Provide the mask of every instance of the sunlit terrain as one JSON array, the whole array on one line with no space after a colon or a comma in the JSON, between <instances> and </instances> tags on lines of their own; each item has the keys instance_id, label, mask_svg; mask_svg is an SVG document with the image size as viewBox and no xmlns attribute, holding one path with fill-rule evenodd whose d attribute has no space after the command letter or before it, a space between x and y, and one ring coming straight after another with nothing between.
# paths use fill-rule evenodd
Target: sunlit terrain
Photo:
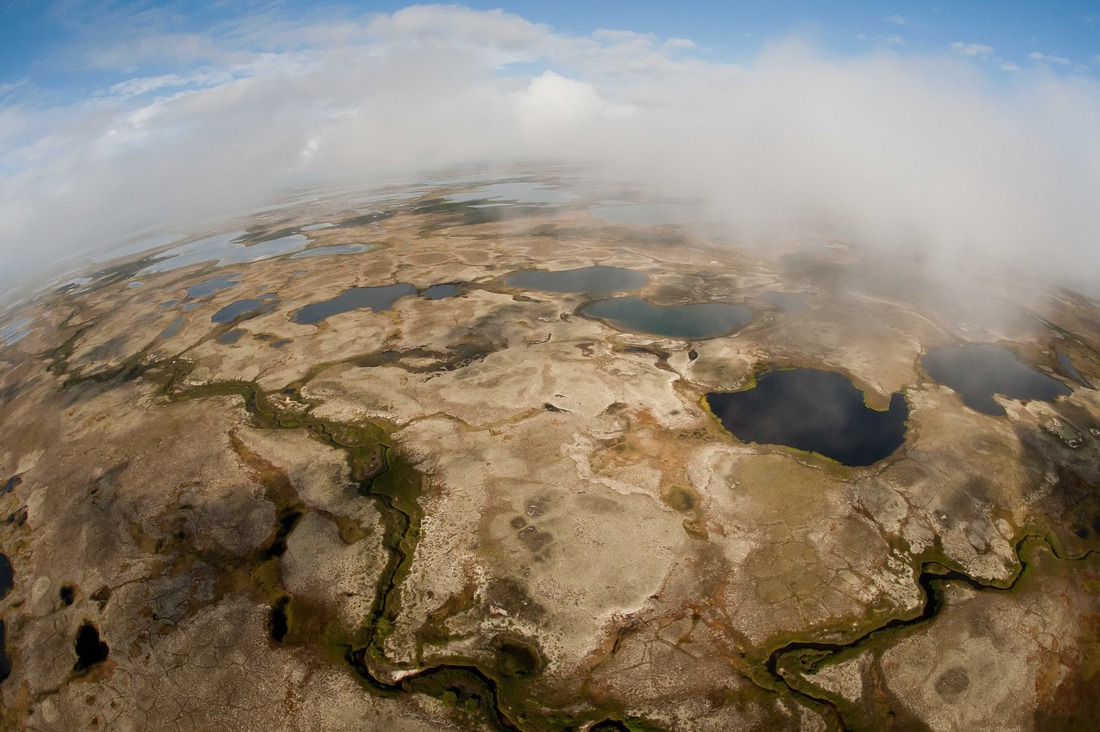
<instances>
[{"instance_id":1,"label":"sunlit terrain","mask_svg":"<svg viewBox=\"0 0 1100 732\"><path fill-rule=\"evenodd\" d=\"M0 511L3 726L12 728L473 729L683 729L1088 728L1094 724L1100 568L1100 374L1100 306L1073 291L983 271L942 274L914 257L855 244L822 232L747 242L688 201L652 195L647 187L563 170L508 172L344 196L318 195L199 229L174 241L67 273L3 314L0 353ZM1005 372L1038 392L1003 387Z\"/></svg>"}]
</instances>

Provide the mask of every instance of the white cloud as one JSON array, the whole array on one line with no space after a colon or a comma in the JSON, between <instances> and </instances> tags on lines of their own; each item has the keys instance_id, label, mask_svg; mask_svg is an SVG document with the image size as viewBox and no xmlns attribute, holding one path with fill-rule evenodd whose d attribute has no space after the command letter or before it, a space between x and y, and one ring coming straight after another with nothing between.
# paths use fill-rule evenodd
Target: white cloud
<instances>
[{"instance_id":1,"label":"white cloud","mask_svg":"<svg viewBox=\"0 0 1100 732\"><path fill-rule=\"evenodd\" d=\"M906 25L910 22L909 18L902 16L898 14L894 14L883 18L884 22L885 22L900 26Z\"/></svg>"},{"instance_id":2,"label":"white cloud","mask_svg":"<svg viewBox=\"0 0 1100 732\"><path fill-rule=\"evenodd\" d=\"M1045 54L1037 51L1035 52L1031 52L1028 57L1034 61L1041 63L1045 63L1066 66L1071 65L1072 61L1068 58Z\"/></svg>"},{"instance_id":3,"label":"white cloud","mask_svg":"<svg viewBox=\"0 0 1100 732\"><path fill-rule=\"evenodd\" d=\"M987 58L992 54L993 50L992 46L973 43L953 42L950 47L955 52L967 57L982 58Z\"/></svg>"},{"instance_id":4,"label":"white cloud","mask_svg":"<svg viewBox=\"0 0 1100 732\"><path fill-rule=\"evenodd\" d=\"M175 88L199 86L210 86L226 82L234 78L233 73L226 71L209 71L186 74L168 74L155 76L137 77L113 84L108 90L109 95L124 97L140 96L156 91Z\"/></svg>"},{"instance_id":5,"label":"white cloud","mask_svg":"<svg viewBox=\"0 0 1100 732\"><path fill-rule=\"evenodd\" d=\"M1021 70L1021 69L1017 64L1009 62L1004 62L999 65L1000 70L1007 72L1017 72Z\"/></svg>"},{"instance_id":6,"label":"white cloud","mask_svg":"<svg viewBox=\"0 0 1100 732\"><path fill-rule=\"evenodd\" d=\"M265 36L271 44L258 49L234 36L189 39L183 46L198 49L183 68L164 73L135 73L109 94L64 107L0 105L0 271L28 271L77 248L111 243L147 226L212 217L270 201L284 189L313 181L352 181L363 186L452 165L540 160L595 165L611 176L647 180L676 194L707 196L744 236L782 233L807 211L846 221L861 240L922 245L948 259L957 252L992 253L1050 275L1100 280L1100 214L1094 202L1100 197L1100 81L1043 74L988 77L976 61L993 57L990 47L965 44L937 58L877 52L851 59L828 58L799 41L771 45L749 66L705 62L684 43L618 30L575 37L500 11L480 12L454 7L423 7L322 26L249 28L249 38ZM130 44L113 58L118 68L145 69L149 46ZM310 39L295 46L273 37Z\"/></svg>"}]
</instances>

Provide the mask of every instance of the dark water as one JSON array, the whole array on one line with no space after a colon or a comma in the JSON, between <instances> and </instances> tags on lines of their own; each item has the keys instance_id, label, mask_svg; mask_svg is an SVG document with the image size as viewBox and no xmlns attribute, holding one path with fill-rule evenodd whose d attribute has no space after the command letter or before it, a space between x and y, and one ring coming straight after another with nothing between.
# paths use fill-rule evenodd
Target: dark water
<instances>
[{"instance_id":1,"label":"dark water","mask_svg":"<svg viewBox=\"0 0 1100 732\"><path fill-rule=\"evenodd\" d=\"M187 287L187 299L191 300L207 296L214 293L240 284L241 273L235 273L216 277L205 280L195 285Z\"/></svg>"},{"instance_id":2,"label":"dark water","mask_svg":"<svg viewBox=\"0 0 1100 732\"><path fill-rule=\"evenodd\" d=\"M235 329L219 335L216 340L217 343L223 345L229 345L234 344L240 340L246 333L246 331Z\"/></svg>"},{"instance_id":3,"label":"dark water","mask_svg":"<svg viewBox=\"0 0 1100 732\"><path fill-rule=\"evenodd\" d=\"M456 286L452 284L440 284L431 286L419 292L419 296L432 300L439 300L457 296L461 293Z\"/></svg>"},{"instance_id":4,"label":"dark water","mask_svg":"<svg viewBox=\"0 0 1100 732\"><path fill-rule=\"evenodd\" d=\"M531 270L515 272L504 277L503 281L506 286L523 289L529 289L553 292L599 294L634 290L645 286L649 280L646 274L622 268L605 266L590 266L577 269L554 271Z\"/></svg>"},{"instance_id":5,"label":"dark water","mask_svg":"<svg viewBox=\"0 0 1100 732\"><path fill-rule=\"evenodd\" d=\"M596 301L584 306L578 312L584 315L600 319L617 328L654 335L688 339L706 339L731 334L751 322L753 315L751 310L739 304L711 302L666 306L656 305L636 297L622 297Z\"/></svg>"},{"instance_id":6,"label":"dark water","mask_svg":"<svg viewBox=\"0 0 1100 732\"><path fill-rule=\"evenodd\" d=\"M1080 384L1089 388L1093 388L1091 384L1083 377L1073 364L1070 358L1060 351L1056 351L1057 360L1064 373L1071 378Z\"/></svg>"},{"instance_id":7,"label":"dark water","mask_svg":"<svg viewBox=\"0 0 1100 732\"><path fill-rule=\"evenodd\" d=\"M275 303L271 300L276 297L275 293L266 293L259 298L238 300L222 308L212 316L211 321L220 324L230 323L245 316L252 317L273 310Z\"/></svg>"},{"instance_id":8,"label":"dark water","mask_svg":"<svg viewBox=\"0 0 1100 732\"><path fill-rule=\"evenodd\" d=\"M11 662L6 653L6 626L3 620L0 620L0 683L10 676L11 670Z\"/></svg>"},{"instance_id":9,"label":"dark water","mask_svg":"<svg viewBox=\"0 0 1100 732\"><path fill-rule=\"evenodd\" d=\"M22 479L20 475L15 475L6 480L0 489L0 494L8 494L16 487L22 483Z\"/></svg>"},{"instance_id":10,"label":"dark water","mask_svg":"<svg viewBox=\"0 0 1100 732\"><path fill-rule=\"evenodd\" d=\"M8 557L4 554L0 553L0 600L6 597L13 587L14 581L14 569Z\"/></svg>"},{"instance_id":11,"label":"dark water","mask_svg":"<svg viewBox=\"0 0 1100 732\"><path fill-rule=\"evenodd\" d=\"M73 670L82 671L106 660L109 655L109 646L101 640L98 628L89 621L85 621L79 628L74 644L77 660Z\"/></svg>"},{"instance_id":12,"label":"dark water","mask_svg":"<svg viewBox=\"0 0 1100 732\"><path fill-rule=\"evenodd\" d=\"M783 445L820 454L849 466L870 465L892 454L904 441L908 408L901 393L893 393L888 411L882 412L868 408L863 401L863 394L842 374L814 369L798 368L765 373L759 376L755 387L740 392L707 394L705 398L709 407L726 429L743 442Z\"/></svg>"},{"instance_id":13,"label":"dark water","mask_svg":"<svg viewBox=\"0 0 1100 732\"><path fill-rule=\"evenodd\" d=\"M359 309L368 308L376 312L390 309L395 301L404 296L417 294L416 288L409 284L401 283L393 285L374 287L358 287L348 289L333 299L308 304L296 312L291 319L297 324L314 324L334 315Z\"/></svg>"},{"instance_id":14,"label":"dark water","mask_svg":"<svg viewBox=\"0 0 1100 732\"><path fill-rule=\"evenodd\" d=\"M185 323L183 316L177 316L168 324L160 334L159 338L164 339L168 339L173 337L181 331Z\"/></svg>"},{"instance_id":15,"label":"dark water","mask_svg":"<svg viewBox=\"0 0 1100 732\"><path fill-rule=\"evenodd\" d=\"M995 416L1005 414L1005 409L991 398L997 394L1013 399L1029 399L1050 400L1058 396L1070 393L1070 389L1059 381L1034 370L1017 360L1010 351L991 343L954 348L947 348L930 351L922 359L922 366L932 378L956 391L968 407Z\"/></svg>"}]
</instances>

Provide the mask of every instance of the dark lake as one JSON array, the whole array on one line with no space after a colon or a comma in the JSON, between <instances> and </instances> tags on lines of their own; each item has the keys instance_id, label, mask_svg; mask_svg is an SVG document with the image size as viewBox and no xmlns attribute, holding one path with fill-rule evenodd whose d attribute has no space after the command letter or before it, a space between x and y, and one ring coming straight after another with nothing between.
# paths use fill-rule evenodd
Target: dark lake
<instances>
[{"instance_id":1,"label":"dark lake","mask_svg":"<svg viewBox=\"0 0 1100 732\"><path fill-rule=\"evenodd\" d=\"M1022 363L1007 349L991 344L979 344L952 348L937 349L927 352L922 361L922 366L932 378L956 391L968 407L995 416L1006 414L1004 408L993 399L994 393L1013 399L1030 399L1049 400L1070 393L1070 389L1061 382L1037 371Z\"/></svg>"},{"instance_id":2,"label":"dark lake","mask_svg":"<svg viewBox=\"0 0 1100 732\"><path fill-rule=\"evenodd\" d=\"M216 343L223 345L232 345L239 341L246 333L246 331L235 329L222 334L216 338Z\"/></svg>"},{"instance_id":3,"label":"dark lake","mask_svg":"<svg viewBox=\"0 0 1100 732\"><path fill-rule=\"evenodd\" d=\"M9 677L11 672L11 662L6 653L6 627L4 621L0 619L0 683Z\"/></svg>"},{"instance_id":4,"label":"dark lake","mask_svg":"<svg viewBox=\"0 0 1100 732\"><path fill-rule=\"evenodd\" d=\"M0 599L5 598L14 586L14 572L13 567L8 557L4 554L0 553Z\"/></svg>"},{"instance_id":5,"label":"dark lake","mask_svg":"<svg viewBox=\"0 0 1100 732\"><path fill-rule=\"evenodd\" d=\"M275 303L271 300L276 297L275 293L266 293L259 298L238 300L222 308L212 316L211 321L220 324L230 323L245 316L251 317L273 310Z\"/></svg>"},{"instance_id":6,"label":"dark lake","mask_svg":"<svg viewBox=\"0 0 1100 732\"><path fill-rule=\"evenodd\" d=\"M609 266L591 266L575 269L556 271L531 270L516 272L503 277L503 282L507 287L566 293L579 293L600 294L633 290L645 286L648 281L647 275L632 270Z\"/></svg>"},{"instance_id":7,"label":"dark lake","mask_svg":"<svg viewBox=\"0 0 1100 732\"><path fill-rule=\"evenodd\" d=\"M171 321L169 323L160 334L158 338L165 339L172 338L180 332L185 324L185 319L181 316L177 316Z\"/></svg>"},{"instance_id":8,"label":"dark lake","mask_svg":"<svg viewBox=\"0 0 1100 732\"><path fill-rule=\"evenodd\" d=\"M729 303L710 302L678 305L656 305L636 297L622 297L595 301L580 308L578 312L583 315L600 319L617 328L654 335L694 340L712 338L732 333L747 325L753 318L752 311L741 305Z\"/></svg>"},{"instance_id":9,"label":"dark lake","mask_svg":"<svg viewBox=\"0 0 1100 732\"><path fill-rule=\"evenodd\" d=\"M1060 351L1056 351L1057 360L1064 374L1068 376L1082 385L1089 388L1093 388L1091 384L1083 377L1073 364L1070 358L1065 354Z\"/></svg>"},{"instance_id":10,"label":"dark lake","mask_svg":"<svg viewBox=\"0 0 1100 732\"><path fill-rule=\"evenodd\" d=\"M439 300L458 296L460 292L455 284L439 284L430 286L419 292L419 296L432 300Z\"/></svg>"},{"instance_id":11,"label":"dark lake","mask_svg":"<svg viewBox=\"0 0 1100 732\"><path fill-rule=\"evenodd\" d=\"M314 324L334 315L359 309L368 308L374 311L382 311L390 309L395 301L404 296L417 294L416 288L410 284L399 283L393 285L370 287L357 287L348 289L332 299L308 304L293 314L292 320L299 324Z\"/></svg>"},{"instance_id":12,"label":"dark lake","mask_svg":"<svg viewBox=\"0 0 1100 732\"><path fill-rule=\"evenodd\" d=\"M728 431L743 442L783 445L820 454L849 466L868 466L892 454L904 442L908 407L901 393L893 393L888 411L876 411L865 405L862 392L842 374L806 368L766 372L758 377L755 387L739 392L707 394L705 398L708 406Z\"/></svg>"}]
</instances>

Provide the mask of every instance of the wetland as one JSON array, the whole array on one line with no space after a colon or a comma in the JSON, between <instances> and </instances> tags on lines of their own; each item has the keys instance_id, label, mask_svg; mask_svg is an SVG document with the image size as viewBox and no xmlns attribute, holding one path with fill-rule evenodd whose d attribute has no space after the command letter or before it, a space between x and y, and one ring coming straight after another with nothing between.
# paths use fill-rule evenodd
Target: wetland
<instances>
[{"instance_id":1,"label":"wetland","mask_svg":"<svg viewBox=\"0 0 1100 732\"><path fill-rule=\"evenodd\" d=\"M166 247L81 272L9 314L26 332L1 348L0 552L12 569L0 607L0 724L6 728L167 727L184 718L196 728L599 730L1065 728L1094 722L1100 570L1100 395L1100 358L1088 346L1100 331L1100 312L1085 300L1047 298L1039 319L1015 329L1002 320L957 322L906 296L837 292L836 282L860 277L858 246L821 248L817 236L751 248L649 215L609 226L595 210L629 208L611 193L584 200L559 178L475 178L340 200L316 198L239 219ZM978 397L1007 407L994 419L970 406L966 371L983 371ZM989 376L1022 368L1033 387L1024 395ZM791 272L807 250L822 267Z\"/></svg>"}]
</instances>

